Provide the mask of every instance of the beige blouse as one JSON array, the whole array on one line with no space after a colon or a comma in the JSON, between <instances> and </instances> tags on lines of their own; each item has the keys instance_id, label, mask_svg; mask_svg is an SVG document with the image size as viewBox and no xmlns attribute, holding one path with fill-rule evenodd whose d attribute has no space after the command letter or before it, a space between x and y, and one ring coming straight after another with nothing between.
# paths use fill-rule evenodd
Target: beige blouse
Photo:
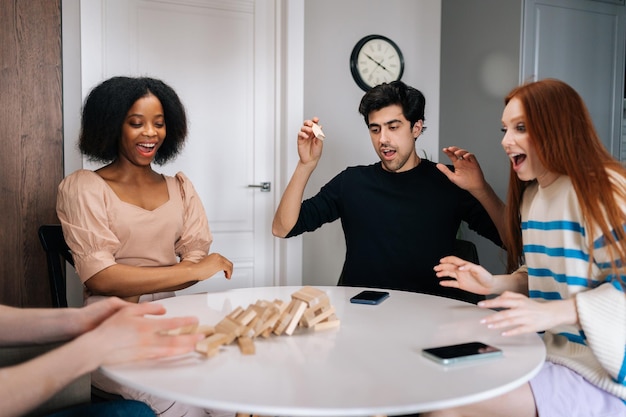
<instances>
[{"instance_id":1,"label":"beige blouse","mask_svg":"<svg viewBox=\"0 0 626 417\"><path fill-rule=\"evenodd\" d=\"M65 239L73 254L78 275L83 283L100 271L116 263L134 266L170 266L183 259L195 262L208 254L212 239L203 205L190 180L180 171L175 177L165 176L170 199L161 206L151 211L122 201L99 175L90 170L78 170L65 178L58 187L57 213L61 222Z\"/></svg>"}]
</instances>

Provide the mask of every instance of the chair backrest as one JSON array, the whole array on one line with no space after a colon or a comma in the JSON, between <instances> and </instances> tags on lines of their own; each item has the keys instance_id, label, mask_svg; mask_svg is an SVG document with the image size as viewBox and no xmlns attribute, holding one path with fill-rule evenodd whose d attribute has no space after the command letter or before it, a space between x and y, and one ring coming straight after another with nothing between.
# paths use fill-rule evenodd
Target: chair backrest
<instances>
[{"instance_id":1,"label":"chair backrest","mask_svg":"<svg viewBox=\"0 0 626 417\"><path fill-rule=\"evenodd\" d=\"M461 239L456 239L455 244L454 255L475 264L479 264L479 261L477 249L474 243L470 241Z\"/></svg>"},{"instance_id":2,"label":"chair backrest","mask_svg":"<svg viewBox=\"0 0 626 417\"><path fill-rule=\"evenodd\" d=\"M47 262L51 293L52 303L54 307L67 307L66 280L64 262L66 261L74 267L74 262L71 252L64 239L61 224L54 224L50 225L41 225L38 232L42 246L46 253Z\"/></svg>"}]
</instances>

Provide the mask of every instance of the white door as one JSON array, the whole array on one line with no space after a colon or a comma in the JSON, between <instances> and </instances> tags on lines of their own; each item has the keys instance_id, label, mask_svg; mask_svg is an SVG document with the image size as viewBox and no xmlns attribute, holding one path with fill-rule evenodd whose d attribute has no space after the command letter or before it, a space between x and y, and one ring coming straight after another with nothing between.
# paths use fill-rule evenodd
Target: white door
<instances>
[{"instance_id":1,"label":"white door","mask_svg":"<svg viewBox=\"0 0 626 417\"><path fill-rule=\"evenodd\" d=\"M224 280L223 273L189 288L185 292L213 291L231 288L274 285L274 239L271 234L275 186L274 176L275 96L275 14L273 1L213 0L81 0L81 81L83 98L94 85L107 78L118 75L143 75L162 79L176 90L188 111L190 133L184 149L174 162L155 169L168 175L182 170L193 182L202 199L214 239L211 251L221 253L235 263L231 281ZM249 187L263 182L271 183L270 191Z\"/></svg>"}]
</instances>

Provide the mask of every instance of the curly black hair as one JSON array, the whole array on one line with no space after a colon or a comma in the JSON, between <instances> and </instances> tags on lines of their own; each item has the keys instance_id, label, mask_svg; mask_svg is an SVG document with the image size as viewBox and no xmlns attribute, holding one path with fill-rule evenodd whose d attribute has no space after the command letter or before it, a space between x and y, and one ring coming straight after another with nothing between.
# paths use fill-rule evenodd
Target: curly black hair
<instances>
[{"instance_id":1,"label":"curly black hair","mask_svg":"<svg viewBox=\"0 0 626 417\"><path fill-rule=\"evenodd\" d=\"M166 130L166 137L153 161L160 166L176 156L182 149L188 132L186 112L184 107L175 91L161 80L145 77L134 78L117 76L106 80L92 89L84 103L81 122L81 129L79 137L79 148L81 153L93 161L108 163L117 159L123 124L128 111L138 99L150 94L158 98L163 108Z\"/></svg>"},{"instance_id":2,"label":"curly black hair","mask_svg":"<svg viewBox=\"0 0 626 417\"><path fill-rule=\"evenodd\" d=\"M401 105L404 117L413 125L420 120L425 121L424 113L425 111L425 98L421 91L407 85L401 81L394 81L390 83L383 83L374 87L365 94L362 99L359 106L359 112L364 118L366 125L369 125L369 115L370 113L392 105ZM427 130L425 126L421 130L423 131Z\"/></svg>"}]
</instances>

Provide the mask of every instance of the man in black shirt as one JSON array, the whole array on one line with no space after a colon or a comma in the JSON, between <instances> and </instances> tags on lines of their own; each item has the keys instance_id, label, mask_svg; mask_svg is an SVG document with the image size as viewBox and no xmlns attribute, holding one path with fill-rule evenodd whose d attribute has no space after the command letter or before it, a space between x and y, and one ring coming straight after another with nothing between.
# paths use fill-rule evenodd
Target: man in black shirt
<instances>
[{"instance_id":1,"label":"man in black shirt","mask_svg":"<svg viewBox=\"0 0 626 417\"><path fill-rule=\"evenodd\" d=\"M278 237L290 237L314 230L326 223L341 219L346 242L346 256L339 285L387 288L464 298L458 291L439 286L433 268L443 256L452 255L460 222L465 220L470 228L499 245L501 241L498 230L502 230L504 204L485 180L475 157L465 150L454 147L443 149L454 163L453 167L434 163L417 156L415 141L424 130L424 95L416 89L397 81L375 87L364 95L359 108L368 127L372 144L381 161L371 165L350 167L338 174L313 197L302 202L305 187L321 156L323 141L315 137L312 126L318 122L317 118L305 121L298 135L299 162L281 200L273 221L273 234Z\"/></svg>"}]
</instances>

